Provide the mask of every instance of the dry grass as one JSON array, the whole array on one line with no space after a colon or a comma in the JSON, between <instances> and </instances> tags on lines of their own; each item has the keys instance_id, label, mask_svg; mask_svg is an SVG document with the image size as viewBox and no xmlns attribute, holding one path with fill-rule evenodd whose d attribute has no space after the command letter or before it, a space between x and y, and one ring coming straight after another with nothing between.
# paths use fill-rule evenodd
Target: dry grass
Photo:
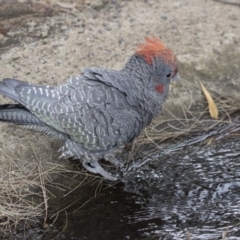
<instances>
[{"instance_id":1,"label":"dry grass","mask_svg":"<svg viewBox=\"0 0 240 240\"><path fill-rule=\"evenodd\" d=\"M56 201L60 198L63 198L75 191L79 190L83 185L91 183L97 180L98 184L102 182L102 179L95 177L89 178L87 173L78 170L74 171L61 164L52 163L50 160L48 161L40 159L35 152L34 148L32 147L35 157L34 161L28 162L19 162L19 160L12 159L4 150L0 150L3 160L5 158L9 164L9 168L4 167L0 172L0 237L6 236L10 233L14 233L18 226L25 229L35 224L40 222L45 229L48 229L47 219L52 218L56 218L60 212L62 212L69 208L75 202L80 198L74 199L65 206L59 205L55 213L49 213L48 210L50 198L52 201ZM72 186L65 181L62 183L57 179L68 179L72 181Z\"/></svg>"}]
</instances>

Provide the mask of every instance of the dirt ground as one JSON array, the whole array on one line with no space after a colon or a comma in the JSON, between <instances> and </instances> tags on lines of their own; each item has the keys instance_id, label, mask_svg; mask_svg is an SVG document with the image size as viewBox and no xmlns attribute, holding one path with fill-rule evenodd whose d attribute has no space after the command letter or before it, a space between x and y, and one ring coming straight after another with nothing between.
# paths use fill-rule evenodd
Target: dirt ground
<instances>
[{"instance_id":1,"label":"dirt ground","mask_svg":"<svg viewBox=\"0 0 240 240\"><path fill-rule=\"evenodd\" d=\"M0 78L13 77L36 84L42 84L55 85L63 83L68 77L78 75L83 67L98 66L116 69L120 69L133 53L138 43L142 43L145 36L154 35L162 39L176 54L180 63L180 71L181 81L173 88L165 107L166 109L158 121L162 118L180 117L184 114L181 105L185 104L186 108L207 106L196 80L201 80L212 93L223 94L231 96L238 96L240 88L240 73L239 69L240 55L240 14L239 1L232 1L237 4L231 4L210 0L138 0L132 1L116 0L72 1L44 0L34 1L0 0ZM1 123L0 128L0 164L2 173L7 173L14 165L14 169L36 160L36 155L43 161L53 161L63 164L67 161L57 159L59 143L42 135ZM10 102L7 98L0 97L1 104Z\"/></svg>"}]
</instances>

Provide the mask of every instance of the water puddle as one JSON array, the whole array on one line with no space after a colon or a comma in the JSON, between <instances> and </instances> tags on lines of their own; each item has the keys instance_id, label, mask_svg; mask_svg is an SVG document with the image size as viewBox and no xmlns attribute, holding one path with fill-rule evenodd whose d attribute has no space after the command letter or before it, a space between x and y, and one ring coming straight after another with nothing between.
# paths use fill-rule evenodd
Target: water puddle
<instances>
[{"instance_id":1,"label":"water puddle","mask_svg":"<svg viewBox=\"0 0 240 240\"><path fill-rule=\"evenodd\" d=\"M239 209L240 203L239 197L240 191L240 142L238 138L234 138L223 142L218 142L211 146L190 146L185 149L162 158L160 162L155 161L140 169L136 170L135 174L125 181L125 191L137 193L136 197L142 204L141 209L128 216L129 220L135 222L146 222L146 227L138 230L144 236L151 236L157 239L187 239L187 234L193 239L220 239L224 231L228 230L228 239L235 239L240 236L240 229L238 226L240 213Z\"/></svg>"},{"instance_id":2,"label":"water puddle","mask_svg":"<svg viewBox=\"0 0 240 240\"><path fill-rule=\"evenodd\" d=\"M62 214L43 237L44 229L36 228L30 231L22 232L16 235L12 239L44 239L50 239L58 235L57 239L172 239L193 239L222 239L222 235L228 228L228 239L238 239L240 235L239 221L240 213L240 139L234 137L215 142L209 146L197 144L185 148L176 152L167 154L156 161L150 161L135 170L130 174L126 175L124 182L105 189L101 194L75 213ZM91 187L85 190L87 196L91 195ZM83 204L80 200L79 205Z\"/></svg>"}]
</instances>

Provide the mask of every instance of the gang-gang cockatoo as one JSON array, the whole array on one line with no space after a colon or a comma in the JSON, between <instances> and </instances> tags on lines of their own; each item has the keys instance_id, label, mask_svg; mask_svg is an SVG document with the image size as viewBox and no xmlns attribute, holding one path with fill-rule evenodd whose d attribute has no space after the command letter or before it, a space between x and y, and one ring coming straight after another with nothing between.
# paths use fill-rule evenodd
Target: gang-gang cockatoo
<instances>
[{"instance_id":1,"label":"gang-gang cockatoo","mask_svg":"<svg viewBox=\"0 0 240 240\"><path fill-rule=\"evenodd\" d=\"M63 139L65 142L64 146L60 149L63 157L71 157L79 159L84 167L91 172L99 174L110 180L116 180L116 177L103 169L99 163L99 160L104 159L117 166L122 164L117 160L116 155L127 143L131 142L140 134L143 129L151 123L152 119L161 112L162 106L168 95L170 83L178 79L178 62L174 53L155 37L146 37L144 44L138 46L136 51L123 68L119 71L96 67L84 68L80 75L67 79L65 84L58 86L45 86L35 85L15 79L7 78L0 82L0 93L5 96L10 98L17 102L17 104L6 104L0 106L0 121L9 122L31 129L42 132L54 137Z\"/></svg>"}]
</instances>

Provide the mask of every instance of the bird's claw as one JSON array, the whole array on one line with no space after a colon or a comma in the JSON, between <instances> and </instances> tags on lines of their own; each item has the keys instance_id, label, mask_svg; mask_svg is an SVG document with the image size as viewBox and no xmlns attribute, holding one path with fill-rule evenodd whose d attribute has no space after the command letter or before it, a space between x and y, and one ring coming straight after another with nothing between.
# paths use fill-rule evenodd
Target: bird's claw
<instances>
[{"instance_id":1,"label":"bird's claw","mask_svg":"<svg viewBox=\"0 0 240 240\"><path fill-rule=\"evenodd\" d=\"M93 173L98 174L99 174L105 178L112 181L116 181L117 179L116 177L112 176L112 174L104 170L101 166L97 161L94 161L89 164L85 162L82 163L84 164L82 164L85 169Z\"/></svg>"}]
</instances>

